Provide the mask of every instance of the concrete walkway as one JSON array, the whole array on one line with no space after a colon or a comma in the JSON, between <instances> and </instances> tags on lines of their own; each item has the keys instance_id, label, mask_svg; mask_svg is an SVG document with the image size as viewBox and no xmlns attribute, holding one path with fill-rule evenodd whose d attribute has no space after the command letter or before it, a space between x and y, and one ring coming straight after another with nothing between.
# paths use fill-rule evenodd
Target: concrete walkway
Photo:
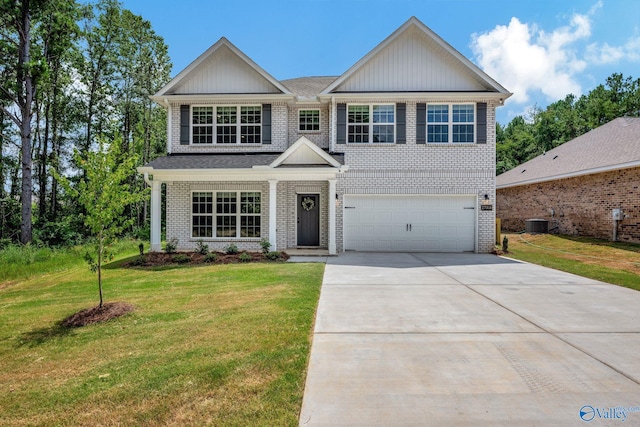
<instances>
[{"instance_id":1,"label":"concrete walkway","mask_svg":"<svg viewBox=\"0 0 640 427\"><path fill-rule=\"evenodd\" d=\"M316 319L311 355L300 421L300 426L512 426L591 425L640 425L640 292L529 264L488 255L464 254L348 253L328 259Z\"/></svg>"}]
</instances>

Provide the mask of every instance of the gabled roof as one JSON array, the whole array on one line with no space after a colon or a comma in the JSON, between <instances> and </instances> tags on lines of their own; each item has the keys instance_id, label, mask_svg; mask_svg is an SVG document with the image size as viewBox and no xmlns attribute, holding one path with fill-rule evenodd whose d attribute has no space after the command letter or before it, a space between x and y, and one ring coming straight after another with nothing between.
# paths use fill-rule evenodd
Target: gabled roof
<instances>
[{"instance_id":1,"label":"gabled roof","mask_svg":"<svg viewBox=\"0 0 640 427\"><path fill-rule=\"evenodd\" d=\"M291 146L269 165L273 168L280 166L286 166L293 165L297 166L302 165L318 165L338 167L342 166L341 162L340 162L330 155L321 149L316 145L305 137L302 136Z\"/></svg>"},{"instance_id":2,"label":"gabled roof","mask_svg":"<svg viewBox=\"0 0 640 427\"><path fill-rule=\"evenodd\" d=\"M155 94L153 98L176 94L209 93L246 93L247 88L253 93L271 93L290 94L289 90L225 38L222 37L194 61L176 76L166 85Z\"/></svg>"},{"instance_id":3,"label":"gabled roof","mask_svg":"<svg viewBox=\"0 0 640 427\"><path fill-rule=\"evenodd\" d=\"M327 94L346 92L399 92L412 91L417 92L440 91L492 92L502 94L504 100L512 94L461 54L415 17L411 18L325 89L322 93Z\"/></svg>"},{"instance_id":4,"label":"gabled roof","mask_svg":"<svg viewBox=\"0 0 640 427\"><path fill-rule=\"evenodd\" d=\"M504 188L530 184L633 167L640 167L640 118L618 118L606 124L594 129L500 175L496 179L497 188Z\"/></svg>"}]
</instances>

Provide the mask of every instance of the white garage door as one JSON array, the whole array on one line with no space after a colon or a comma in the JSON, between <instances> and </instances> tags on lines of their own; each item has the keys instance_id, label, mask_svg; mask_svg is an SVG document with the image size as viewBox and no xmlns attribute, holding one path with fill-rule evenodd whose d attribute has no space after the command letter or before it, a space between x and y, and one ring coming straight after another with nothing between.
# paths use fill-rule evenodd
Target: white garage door
<instances>
[{"instance_id":1,"label":"white garage door","mask_svg":"<svg viewBox=\"0 0 640 427\"><path fill-rule=\"evenodd\" d=\"M344 195L344 238L345 250L370 251L457 252L474 251L476 230L475 196L412 196Z\"/></svg>"}]
</instances>

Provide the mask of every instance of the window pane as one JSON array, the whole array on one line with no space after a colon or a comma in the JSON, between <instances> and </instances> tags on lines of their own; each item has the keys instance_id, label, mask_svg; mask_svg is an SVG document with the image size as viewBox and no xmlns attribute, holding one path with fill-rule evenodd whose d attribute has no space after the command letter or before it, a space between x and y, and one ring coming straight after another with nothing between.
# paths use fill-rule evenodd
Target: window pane
<instances>
[{"instance_id":1,"label":"window pane","mask_svg":"<svg viewBox=\"0 0 640 427\"><path fill-rule=\"evenodd\" d=\"M373 105L373 123L394 123L394 105Z\"/></svg>"},{"instance_id":2,"label":"window pane","mask_svg":"<svg viewBox=\"0 0 640 427\"><path fill-rule=\"evenodd\" d=\"M474 123L474 105L453 105L452 108L453 123Z\"/></svg>"},{"instance_id":3,"label":"window pane","mask_svg":"<svg viewBox=\"0 0 640 427\"><path fill-rule=\"evenodd\" d=\"M236 135L237 130L236 126L217 126L217 137L216 142L219 144L235 144L237 140Z\"/></svg>"},{"instance_id":4,"label":"window pane","mask_svg":"<svg viewBox=\"0 0 640 427\"><path fill-rule=\"evenodd\" d=\"M449 121L448 114L448 109L449 109L448 105L428 105L427 114L427 123L446 123Z\"/></svg>"},{"instance_id":5,"label":"window pane","mask_svg":"<svg viewBox=\"0 0 640 427\"><path fill-rule=\"evenodd\" d=\"M193 136L193 144L211 144L213 141L213 126L193 126L192 130Z\"/></svg>"},{"instance_id":6,"label":"window pane","mask_svg":"<svg viewBox=\"0 0 640 427\"><path fill-rule=\"evenodd\" d=\"M348 142L353 143L369 143L369 125L348 125Z\"/></svg>"},{"instance_id":7,"label":"window pane","mask_svg":"<svg viewBox=\"0 0 640 427\"><path fill-rule=\"evenodd\" d=\"M235 214L237 210L236 204L236 200L237 196L235 192L217 192L216 195L216 212L218 215L223 214Z\"/></svg>"},{"instance_id":8,"label":"window pane","mask_svg":"<svg viewBox=\"0 0 640 427\"><path fill-rule=\"evenodd\" d=\"M240 212L244 214L260 214L261 208L261 194L258 192L241 192L241 205Z\"/></svg>"},{"instance_id":9,"label":"window pane","mask_svg":"<svg viewBox=\"0 0 640 427\"><path fill-rule=\"evenodd\" d=\"M369 106L365 105L350 105L348 108L348 123L369 123Z\"/></svg>"},{"instance_id":10,"label":"window pane","mask_svg":"<svg viewBox=\"0 0 640 427\"><path fill-rule=\"evenodd\" d=\"M240 237L249 237L247 238L256 237L260 237L260 226L261 220L260 216L241 216L241 229L240 233L241 233Z\"/></svg>"},{"instance_id":11,"label":"window pane","mask_svg":"<svg viewBox=\"0 0 640 427\"><path fill-rule=\"evenodd\" d=\"M257 106L242 106L241 109L241 124L261 124L261 107Z\"/></svg>"},{"instance_id":12,"label":"window pane","mask_svg":"<svg viewBox=\"0 0 640 427\"><path fill-rule=\"evenodd\" d=\"M192 195L192 237L212 237L213 231L213 217L212 213L213 209L213 194L210 192L194 192Z\"/></svg>"},{"instance_id":13,"label":"window pane","mask_svg":"<svg viewBox=\"0 0 640 427\"><path fill-rule=\"evenodd\" d=\"M448 143L448 125L427 125L427 142L434 143Z\"/></svg>"},{"instance_id":14,"label":"window pane","mask_svg":"<svg viewBox=\"0 0 640 427\"><path fill-rule=\"evenodd\" d=\"M192 107L192 124L213 124L213 107Z\"/></svg>"},{"instance_id":15,"label":"window pane","mask_svg":"<svg viewBox=\"0 0 640 427\"><path fill-rule=\"evenodd\" d=\"M373 128L373 139L372 137L374 143L394 143L394 129L393 125L374 125Z\"/></svg>"},{"instance_id":16,"label":"window pane","mask_svg":"<svg viewBox=\"0 0 640 427\"><path fill-rule=\"evenodd\" d=\"M300 110L299 115L299 131L319 131L320 127L319 122L320 110Z\"/></svg>"},{"instance_id":17,"label":"window pane","mask_svg":"<svg viewBox=\"0 0 640 427\"><path fill-rule=\"evenodd\" d=\"M453 142L455 143L459 142L462 143L474 143L474 125L453 125Z\"/></svg>"},{"instance_id":18,"label":"window pane","mask_svg":"<svg viewBox=\"0 0 640 427\"><path fill-rule=\"evenodd\" d=\"M261 143L261 126L241 126L241 136L240 143Z\"/></svg>"},{"instance_id":19,"label":"window pane","mask_svg":"<svg viewBox=\"0 0 640 427\"><path fill-rule=\"evenodd\" d=\"M225 215L223 216L218 216L216 220L216 237L236 237L236 216L231 216Z\"/></svg>"},{"instance_id":20,"label":"window pane","mask_svg":"<svg viewBox=\"0 0 640 427\"><path fill-rule=\"evenodd\" d=\"M237 124L237 107L232 106L230 107L217 107L216 113L216 124Z\"/></svg>"}]
</instances>

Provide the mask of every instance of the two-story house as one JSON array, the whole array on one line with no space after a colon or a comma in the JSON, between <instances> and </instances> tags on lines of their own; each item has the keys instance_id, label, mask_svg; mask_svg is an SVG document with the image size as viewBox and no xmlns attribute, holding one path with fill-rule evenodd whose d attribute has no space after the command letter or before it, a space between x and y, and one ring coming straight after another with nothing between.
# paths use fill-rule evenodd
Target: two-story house
<instances>
[{"instance_id":1,"label":"two-story house","mask_svg":"<svg viewBox=\"0 0 640 427\"><path fill-rule=\"evenodd\" d=\"M346 251L490 252L494 246L495 212L492 208L495 198L495 111L511 94L417 19L413 17L339 77L308 77L278 81L223 37L151 98L168 109L167 154L138 169L151 186L151 250L160 250L161 184L166 183L166 239L177 239L179 250L193 249L200 239L218 251L232 242L241 249L258 250L261 238L269 239L273 249L318 248L333 254Z\"/></svg>"}]
</instances>

